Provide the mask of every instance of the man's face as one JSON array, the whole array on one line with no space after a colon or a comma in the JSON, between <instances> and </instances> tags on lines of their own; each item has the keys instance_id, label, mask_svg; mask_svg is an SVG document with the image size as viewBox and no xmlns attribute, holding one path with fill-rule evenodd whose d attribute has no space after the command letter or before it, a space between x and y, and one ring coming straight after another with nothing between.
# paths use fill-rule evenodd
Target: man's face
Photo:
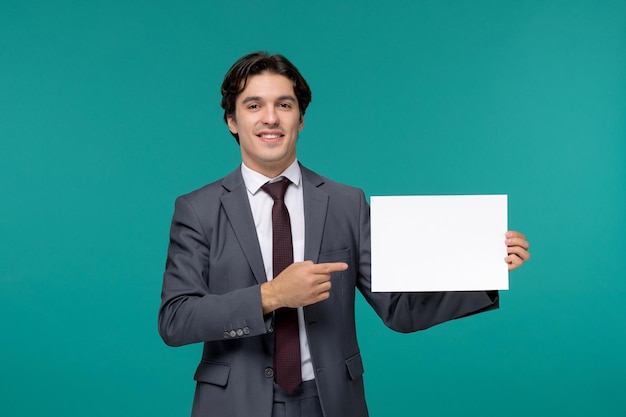
<instances>
[{"instance_id":1,"label":"man's face","mask_svg":"<svg viewBox=\"0 0 626 417\"><path fill-rule=\"evenodd\" d=\"M250 168L269 177L276 177L296 159L296 145L299 131L303 128L304 120L300 113L293 87L293 81L281 75L265 72L248 78L246 87L239 95L236 100L234 118L232 115L227 118L228 126L231 132L239 135L240 148L243 162Z\"/></svg>"}]
</instances>

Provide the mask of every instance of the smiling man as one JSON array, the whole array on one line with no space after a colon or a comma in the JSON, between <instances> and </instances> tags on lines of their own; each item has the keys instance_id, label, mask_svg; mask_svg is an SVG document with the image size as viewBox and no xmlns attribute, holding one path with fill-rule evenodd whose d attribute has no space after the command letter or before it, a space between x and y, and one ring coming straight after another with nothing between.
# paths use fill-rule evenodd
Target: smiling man
<instances>
[{"instance_id":1,"label":"smiling man","mask_svg":"<svg viewBox=\"0 0 626 417\"><path fill-rule=\"evenodd\" d=\"M371 293L369 207L361 190L329 180L301 166L296 157L298 135L304 126L304 115L312 96L309 87L299 71L284 56L253 53L238 60L227 73L221 88L224 119L240 147L242 165L222 179L177 199L172 223L159 318L159 332L166 343L173 346L204 342L203 356L195 374L196 386L192 416L276 417L281 416L367 417L362 374L363 367L355 330L355 293L358 289L387 326L402 333L421 330L443 322L498 308L498 292ZM508 255L504 260L511 271L529 259L528 242L521 233L507 232Z\"/></svg>"}]
</instances>

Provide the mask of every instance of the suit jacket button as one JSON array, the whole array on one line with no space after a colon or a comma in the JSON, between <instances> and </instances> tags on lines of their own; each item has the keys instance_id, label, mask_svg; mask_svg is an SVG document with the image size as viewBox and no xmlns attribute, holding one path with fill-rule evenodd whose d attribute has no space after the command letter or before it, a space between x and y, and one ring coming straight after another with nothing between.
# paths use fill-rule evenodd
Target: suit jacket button
<instances>
[{"instance_id":1,"label":"suit jacket button","mask_svg":"<svg viewBox=\"0 0 626 417\"><path fill-rule=\"evenodd\" d=\"M245 326L243 329L243 334L247 335L250 334L250 330L248 326Z\"/></svg>"},{"instance_id":2,"label":"suit jacket button","mask_svg":"<svg viewBox=\"0 0 626 417\"><path fill-rule=\"evenodd\" d=\"M237 333L234 329L230 331L230 334L229 332L230 337L236 337L237 335Z\"/></svg>"},{"instance_id":3,"label":"suit jacket button","mask_svg":"<svg viewBox=\"0 0 626 417\"><path fill-rule=\"evenodd\" d=\"M242 329L237 329L236 333L238 334L236 335L240 337L243 336L244 333Z\"/></svg>"},{"instance_id":4,"label":"suit jacket button","mask_svg":"<svg viewBox=\"0 0 626 417\"><path fill-rule=\"evenodd\" d=\"M270 367L266 367L264 371L264 374L266 378L273 378L274 376L274 370Z\"/></svg>"},{"instance_id":5,"label":"suit jacket button","mask_svg":"<svg viewBox=\"0 0 626 417\"><path fill-rule=\"evenodd\" d=\"M230 338L230 333L227 331L226 330L223 334L223 337L226 339Z\"/></svg>"}]
</instances>

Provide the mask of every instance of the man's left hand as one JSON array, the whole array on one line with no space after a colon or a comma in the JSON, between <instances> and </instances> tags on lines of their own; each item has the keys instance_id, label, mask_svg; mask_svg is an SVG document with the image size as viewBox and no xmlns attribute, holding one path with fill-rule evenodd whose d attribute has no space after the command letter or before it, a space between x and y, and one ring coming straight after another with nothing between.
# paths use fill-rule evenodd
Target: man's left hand
<instances>
[{"instance_id":1,"label":"man's left hand","mask_svg":"<svg viewBox=\"0 0 626 417\"><path fill-rule=\"evenodd\" d=\"M507 246L507 251L508 255L505 259L508 265L508 270L511 271L517 268L530 259L530 254L528 250L530 245L524 234L514 231L507 231L505 235L506 237L505 242Z\"/></svg>"}]
</instances>

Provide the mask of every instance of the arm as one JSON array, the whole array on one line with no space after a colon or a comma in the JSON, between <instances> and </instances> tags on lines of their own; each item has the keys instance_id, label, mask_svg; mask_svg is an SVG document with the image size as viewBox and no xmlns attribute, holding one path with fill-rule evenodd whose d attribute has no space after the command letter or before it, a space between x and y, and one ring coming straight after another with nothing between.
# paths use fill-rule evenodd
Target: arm
<instances>
[{"instance_id":1,"label":"arm","mask_svg":"<svg viewBox=\"0 0 626 417\"><path fill-rule=\"evenodd\" d=\"M360 206L360 243L358 265L358 288L386 325L394 330L401 332L409 332L426 329L435 325L451 320L495 309L499 307L498 291L454 292L425 292L403 293L375 293L371 291L371 255L369 207L362 194Z\"/></svg>"},{"instance_id":2,"label":"arm","mask_svg":"<svg viewBox=\"0 0 626 417\"><path fill-rule=\"evenodd\" d=\"M217 248L211 248L211 238L203 226L191 202L185 197L177 199L171 229L166 268L163 279L162 299L158 320L159 334L168 345L176 346L205 341L222 340L235 337L249 337L267 333L268 324L263 316L259 286L246 268L238 267L235 263L245 263L245 259L231 259L236 257L225 254L223 259ZM211 268L213 260L222 262L222 268ZM221 291L212 291L210 282L217 283ZM220 270L224 276L216 276L215 270ZM237 276L226 276L225 270ZM221 229L221 233L229 232Z\"/></svg>"}]
</instances>

